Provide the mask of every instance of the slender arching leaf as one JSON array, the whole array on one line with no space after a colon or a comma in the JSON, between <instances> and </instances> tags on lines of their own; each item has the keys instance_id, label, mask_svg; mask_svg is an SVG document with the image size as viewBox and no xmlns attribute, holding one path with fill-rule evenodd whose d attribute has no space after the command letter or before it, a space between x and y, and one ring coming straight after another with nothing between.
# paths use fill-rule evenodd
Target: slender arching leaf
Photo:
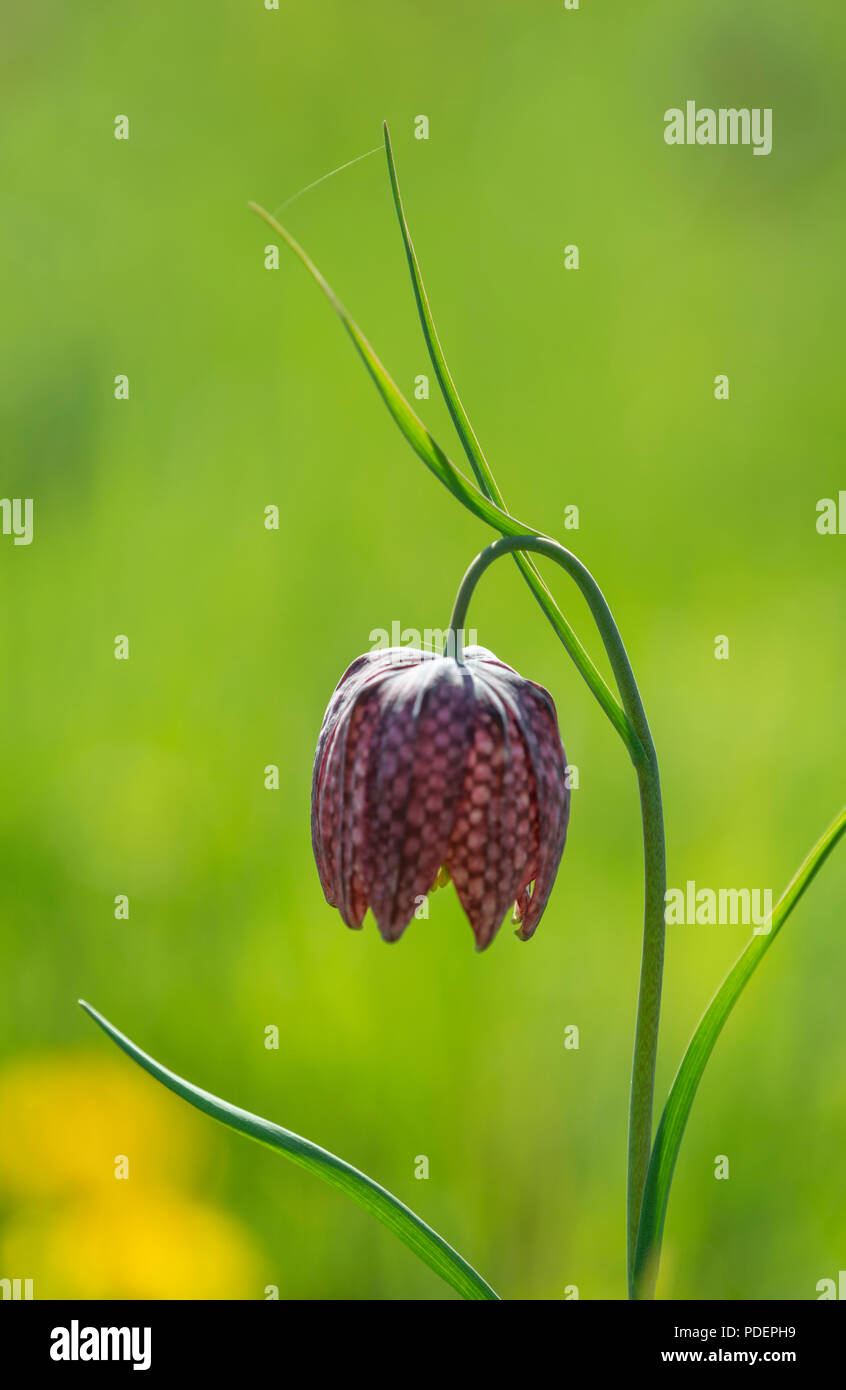
<instances>
[{"instance_id":1,"label":"slender arching leaf","mask_svg":"<svg viewBox=\"0 0 846 1390\"><path fill-rule=\"evenodd\" d=\"M258 204L251 202L250 206L297 257L323 292L339 317L365 364L383 400L402 433L423 462L460 502L478 518L503 535L534 534L535 529L517 520L477 488L452 462L417 415L383 365L369 342L343 304L303 248L275 218ZM580 673L626 744L634 761L643 754L640 742L622 708L588 654L556 606L539 574L530 586Z\"/></svg>"},{"instance_id":2,"label":"slender arching leaf","mask_svg":"<svg viewBox=\"0 0 846 1390\"><path fill-rule=\"evenodd\" d=\"M433 318L403 205L387 122L383 126L385 146L392 191L424 337L437 380L449 412L480 487L499 506L505 511L505 505L482 449L459 395L445 358Z\"/></svg>"},{"instance_id":3,"label":"slender arching leaf","mask_svg":"<svg viewBox=\"0 0 846 1390\"><path fill-rule=\"evenodd\" d=\"M498 1300L498 1296L485 1281L449 1244L399 1200L373 1180L335 1155L296 1134L210 1094L172 1072L147 1054L84 1001L80 1000L82 1008L126 1054L163 1085L199 1110L232 1129L269 1146L346 1194L368 1211L397 1236L454 1290L467 1300Z\"/></svg>"},{"instance_id":4,"label":"slender arching leaf","mask_svg":"<svg viewBox=\"0 0 846 1390\"><path fill-rule=\"evenodd\" d=\"M634 1268L635 1297L650 1297L654 1287L671 1184L681 1142L698 1085L717 1039L740 994L790 914L846 829L846 812L844 808L810 852L774 908L768 923L769 931L754 935L717 991L692 1037L672 1086L653 1145L642 1204Z\"/></svg>"},{"instance_id":5,"label":"slender arching leaf","mask_svg":"<svg viewBox=\"0 0 846 1390\"><path fill-rule=\"evenodd\" d=\"M387 123L383 127L390 182L424 338L440 389L480 489L485 496L504 512L508 510L457 390L440 342L404 209ZM562 643L585 676L580 662L587 657L576 634L561 611L530 555L518 551L513 557L529 587ZM634 756L640 751L637 738L618 703L599 673L595 671L595 679L603 688L592 686L595 694Z\"/></svg>"},{"instance_id":6,"label":"slender arching leaf","mask_svg":"<svg viewBox=\"0 0 846 1390\"><path fill-rule=\"evenodd\" d=\"M518 523L479 492L448 457L405 398L383 365L369 342L343 304L303 248L273 216L254 202L251 207L297 257L324 293L342 322L364 362L383 400L395 421L416 453L446 487L476 516L506 534L517 534L522 529Z\"/></svg>"}]
</instances>

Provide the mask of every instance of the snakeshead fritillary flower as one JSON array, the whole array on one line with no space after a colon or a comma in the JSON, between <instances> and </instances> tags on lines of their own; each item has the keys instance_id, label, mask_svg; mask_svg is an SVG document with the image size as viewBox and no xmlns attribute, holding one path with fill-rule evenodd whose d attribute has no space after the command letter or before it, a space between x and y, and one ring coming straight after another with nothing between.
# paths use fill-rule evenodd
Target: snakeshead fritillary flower
<instances>
[{"instance_id":1,"label":"snakeshead fritillary flower","mask_svg":"<svg viewBox=\"0 0 846 1390\"><path fill-rule=\"evenodd\" d=\"M312 840L323 892L349 927L360 928L369 906L386 941L398 940L444 867L450 874L481 951L490 944L512 903L522 940L533 935L545 907L564 848L569 812L566 766L553 700L542 687L524 678L484 648L470 646L461 661L410 648L385 648L358 657L343 675L324 716L315 759L312 795Z\"/></svg>"}]
</instances>

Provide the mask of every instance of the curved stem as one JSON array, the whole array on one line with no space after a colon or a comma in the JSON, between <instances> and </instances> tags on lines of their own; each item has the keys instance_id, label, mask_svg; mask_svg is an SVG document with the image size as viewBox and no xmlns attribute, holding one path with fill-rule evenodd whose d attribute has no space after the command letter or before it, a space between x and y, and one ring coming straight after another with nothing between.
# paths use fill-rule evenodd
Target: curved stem
<instances>
[{"instance_id":1,"label":"curved stem","mask_svg":"<svg viewBox=\"0 0 846 1390\"><path fill-rule=\"evenodd\" d=\"M413 410L385 369L369 342L303 248L272 215L255 203L250 205L300 261L328 299L352 340L390 413L415 452L448 490L471 512L503 535L522 534L531 528L511 516L497 501L495 489L488 483L480 491L454 465ZM558 608L551 594L526 558L518 554L515 558L538 602L586 683L625 743L633 760L642 752L629 720Z\"/></svg>"},{"instance_id":2,"label":"curved stem","mask_svg":"<svg viewBox=\"0 0 846 1390\"><path fill-rule=\"evenodd\" d=\"M627 1264L629 1296L634 1296L633 1269L641 1207L651 1148L655 1066L657 1053L664 951L666 871L662 800L657 758L640 693L621 637L604 595L588 569L571 552L552 539L534 534L503 537L480 553L468 568L459 588L449 626L447 653L462 661L463 633L470 598L482 574L498 557L515 551L536 552L556 562L574 580L588 604L604 644L626 714L641 745L632 755L638 778L643 833L644 867L644 930L629 1109L627 1209Z\"/></svg>"}]
</instances>

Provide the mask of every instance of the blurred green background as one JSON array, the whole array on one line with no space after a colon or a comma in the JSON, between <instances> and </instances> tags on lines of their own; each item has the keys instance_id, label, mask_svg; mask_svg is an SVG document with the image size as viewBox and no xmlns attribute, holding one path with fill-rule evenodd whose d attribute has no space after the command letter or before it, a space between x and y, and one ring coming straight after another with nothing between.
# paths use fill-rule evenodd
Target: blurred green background
<instances>
[{"instance_id":1,"label":"blurred green background","mask_svg":"<svg viewBox=\"0 0 846 1390\"><path fill-rule=\"evenodd\" d=\"M624 1296L625 1119L640 946L641 874L636 786L626 754L509 563L487 576L470 611L481 641L555 694L568 758L581 769L565 860L540 932L524 947L506 930L480 958L451 889L390 949L374 928L351 934L323 902L310 851L308 808L313 745L333 685L376 627L443 628L466 563L492 537L425 472L394 427L331 311L291 256L265 270L266 229L246 208L251 197L273 209L320 175L376 146L388 118L413 232L447 356L504 494L516 516L570 544L593 570L613 606L640 681L664 773L670 885L781 887L843 802L844 537L817 535L815 502L844 488L842 398L843 150L839 106L846 14L828 1L611 4L370 2L106 4L9 10L2 56L4 193L3 495L35 498L35 542L26 549L0 536L2 648L0 1276L34 1277L36 1296L242 1297L424 1299L450 1296L432 1274L359 1208L275 1156L195 1115L115 1052L75 1005L80 994L178 1072L341 1153L413 1205L509 1299ZM846 1030L843 1019L845 862L842 849L825 869L739 1005L707 1071L684 1144L669 1209L661 1297L816 1297L816 1283L846 1265ZM284 214L409 395L426 362L381 154L300 197ZM726 926L669 929L659 1084L662 1099L696 1019L749 933ZM665 146L662 113L691 99L703 106L772 106L774 152ZM600 659L581 599L552 573L559 601ZM434 397L417 408L458 462L444 410ZM563 247L579 244L581 269L564 270ZM130 636L130 661L113 659L115 635ZM714 401L716 374L729 374L730 401ZM567 505L580 507L580 531L562 530ZM130 140L113 139L115 115L129 115ZM281 790L262 785L268 763L281 766ZM730 1181L714 1181L715 1156L730 1157ZM130 400L113 398L116 374L130 376ZM715 635L730 637L730 660L714 660ZM263 528L267 505L280 506L280 531ZM130 1181L115 1181L115 1156L130 1158ZM568 1024L580 1026L580 1050L563 1048ZM129 921L113 917L119 893L130 895ZM429 116L430 140L413 138L417 115Z\"/></svg>"}]
</instances>

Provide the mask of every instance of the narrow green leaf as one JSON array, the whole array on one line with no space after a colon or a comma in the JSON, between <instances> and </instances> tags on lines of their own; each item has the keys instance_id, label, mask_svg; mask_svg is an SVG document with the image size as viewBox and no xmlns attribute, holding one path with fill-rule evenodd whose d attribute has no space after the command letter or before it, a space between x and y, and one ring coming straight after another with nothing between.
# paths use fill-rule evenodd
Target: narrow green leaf
<instances>
[{"instance_id":1,"label":"narrow green leaf","mask_svg":"<svg viewBox=\"0 0 846 1390\"><path fill-rule=\"evenodd\" d=\"M383 131L391 187L424 338L441 392L481 491L504 512L508 510L458 392L442 348L405 213L387 122L383 122ZM523 552L514 554L515 561L545 615L631 752L642 752L636 735L622 708L596 668L560 609L531 557Z\"/></svg>"},{"instance_id":2,"label":"narrow green leaf","mask_svg":"<svg viewBox=\"0 0 846 1390\"><path fill-rule=\"evenodd\" d=\"M712 999L688 1046L667 1100L653 1146L643 1198L635 1259L634 1282L637 1298L651 1297L656 1279L665 1219L671 1184L681 1142L696 1092L709 1057L728 1017L745 986L786 920L837 843L846 830L846 812L844 808L810 853L771 912L769 933L753 936Z\"/></svg>"},{"instance_id":3,"label":"narrow green leaf","mask_svg":"<svg viewBox=\"0 0 846 1390\"><path fill-rule=\"evenodd\" d=\"M535 534L534 529L517 520L472 484L449 458L417 415L383 365L369 342L345 307L301 245L272 215L252 201L249 205L296 256L323 292L339 317L366 366L383 400L402 433L423 462L460 502L478 518L503 535ZM582 676L628 747L634 761L643 755L642 747L621 706L556 605L546 585L536 571L530 583L535 595ZM521 556L522 569L532 563Z\"/></svg>"},{"instance_id":4,"label":"narrow green leaf","mask_svg":"<svg viewBox=\"0 0 846 1390\"><path fill-rule=\"evenodd\" d=\"M304 1138L216 1097L175 1074L148 1055L84 1001L79 1000L81 1007L126 1054L163 1085L199 1110L227 1126L285 1154L291 1161L315 1174L350 1197L368 1211L397 1236L454 1290L467 1300L498 1300L498 1296L473 1268L443 1239L399 1200L370 1178L341 1159Z\"/></svg>"},{"instance_id":5,"label":"narrow green leaf","mask_svg":"<svg viewBox=\"0 0 846 1390\"><path fill-rule=\"evenodd\" d=\"M395 421L414 450L440 481L476 516L506 534L518 534L521 528L518 523L484 497L451 461L409 404L383 365L367 339L326 280L306 252L283 226L263 208L251 201L250 206L297 257L324 293L341 320L364 362L383 400Z\"/></svg>"},{"instance_id":6,"label":"narrow green leaf","mask_svg":"<svg viewBox=\"0 0 846 1390\"><path fill-rule=\"evenodd\" d=\"M387 122L383 122L383 131L390 181L424 338L440 389L458 434L481 489L502 509L507 510L471 423L459 395L445 358L434 322L403 205Z\"/></svg>"}]
</instances>

